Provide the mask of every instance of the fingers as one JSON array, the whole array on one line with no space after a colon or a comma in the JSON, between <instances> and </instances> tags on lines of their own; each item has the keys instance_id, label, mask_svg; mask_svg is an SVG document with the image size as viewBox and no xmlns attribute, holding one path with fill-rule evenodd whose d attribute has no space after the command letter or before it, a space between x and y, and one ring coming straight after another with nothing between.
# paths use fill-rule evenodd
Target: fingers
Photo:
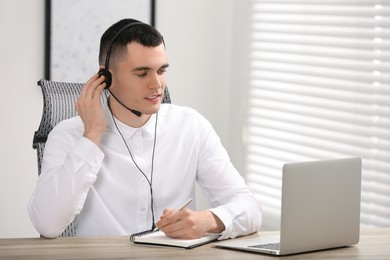
<instances>
[{"instance_id":1,"label":"fingers","mask_svg":"<svg viewBox=\"0 0 390 260\"><path fill-rule=\"evenodd\" d=\"M79 113L83 111L85 107L90 106L92 106L100 104L100 97L102 92L105 87L106 83L104 81L104 76L101 77L100 78L98 74L95 74L85 83L78 99L76 105L76 109L77 109Z\"/></svg>"},{"instance_id":2,"label":"fingers","mask_svg":"<svg viewBox=\"0 0 390 260\"><path fill-rule=\"evenodd\" d=\"M180 211L176 211L169 209L164 211L164 213L156 224L157 227L164 232L167 236L175 238L181 238L190 239L197 238L201 237L204 233L197 228L196 223L194 216L195 216L196 212L190 209L186 208Z\"/></svg>"},{"instance_id":3,"label":"fingers","mask_svg":"<svg viewBox=\"0 0 390 260\"><path fill-rule=\"evenodd\" d=\"M175 210L173 209L166 209L163 211L163 215L160 216L160 220L156 223L157 228L161 229L167 225L172 224L172 222L171 217L168 221L167 217L172 214L173 214Z\"/></svg>"},{"instance_id":4,"label":"fingers","mask_svg":"<svg viewBox=\"0 0 390 260\"><path fill-rule=\"evenodd\" d=\"M162 219L174 213L176 211L173 209L166 209L163 211L163 215L159 218Z\"/></svg>"},{"instance_id":5,"label":"fingers","mask_svg":"<svg viewBox=\"0 0 390 260\"><path fill-rule=\"evenodd\" d=\"M164 214L160 217L160 221L157 222L156 225L159 229L163 231L167 236L172 237L177 237L175 238L182 236L185 232L181 231L185 228L184 217L185 219L185 214L183 214L183 210L178 212L172 213L175 210L164 210Z\"/></svg>"},{"instance_id":6,"label":"fingers","mask_svg":"<svg viewBox=\"0 0 390 260\"><path fill-rule=\"evenodd\" d=\"M79 113L83 111L82 109L94 100L96 100L96 97L100 98L100 95L105 85L104 80L104 76L99 78L99 74L95 74L85 83L78 99L76 105L76 109L77 109Z\"/></svg>"},{"instance_id":7,"label":"fingers","mask_svg":"<svg viewBox=\"0 0 390 260\"><path fill-rule=\"evenodd\" d=\"M104 83L105 77L103 76L99 76L97 73L94 75L85 83L80 95L80 97L86 98L93 99L97 97L101 98L100 97L102 91L105 87L106 85L105 81Z\"/></svg>"},{"instance_id":8,"label":"fingers","mask_svg":"<svg viewBox=\"0 0 390 260\"><path fill-rule=\"evenodd\" d=\"M163 215L158 223L155 225L161 230L169 237L185 239L192 239L199 238L208 233L219 233L225 230L225 226L221 220L209 210L196 211L186 208L179 211L174 212L170 214L170 210L165 210Z\"/></svg>"}]
</instances>

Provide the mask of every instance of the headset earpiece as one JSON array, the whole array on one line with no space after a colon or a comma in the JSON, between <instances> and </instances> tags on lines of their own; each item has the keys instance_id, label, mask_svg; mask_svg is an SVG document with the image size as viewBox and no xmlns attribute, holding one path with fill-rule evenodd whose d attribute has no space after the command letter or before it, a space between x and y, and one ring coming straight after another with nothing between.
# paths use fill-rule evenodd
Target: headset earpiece
<instances>
[{"instance_id":1,"label":"headset earpiece","mask_svg":"<svg viewBox=\"0 0 390 260\"><path fill-rule=\"evenodd\" d=\"M105 89L108 89L111 85L112 81L112 77L110 71L107 70L103 68L101 69L100 69L98 73L100 77L101 76L105 76L105 81L106 85Z\"/></svg>"}]
</instances>

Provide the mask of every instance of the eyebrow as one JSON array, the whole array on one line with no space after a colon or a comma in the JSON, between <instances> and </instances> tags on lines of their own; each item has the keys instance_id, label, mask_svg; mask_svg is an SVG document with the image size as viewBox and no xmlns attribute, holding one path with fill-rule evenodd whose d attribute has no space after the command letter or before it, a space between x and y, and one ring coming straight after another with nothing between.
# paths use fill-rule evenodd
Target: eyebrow
<instances>
[{"instance_id":1,"label":"eyebrow","mask_svg":"<svg viewBox=\"0 0 390 260\"><path fill-rule=\"evenodd\" d=\"M133 72L142 71L148 71L152 69L152 68L145 66L139 66L141 67L136 67L132 70ZM159 69L164 69L169 67L169 64L165 64L163 65L158 69L161 70Z\"/></svg>"}]
</instances>

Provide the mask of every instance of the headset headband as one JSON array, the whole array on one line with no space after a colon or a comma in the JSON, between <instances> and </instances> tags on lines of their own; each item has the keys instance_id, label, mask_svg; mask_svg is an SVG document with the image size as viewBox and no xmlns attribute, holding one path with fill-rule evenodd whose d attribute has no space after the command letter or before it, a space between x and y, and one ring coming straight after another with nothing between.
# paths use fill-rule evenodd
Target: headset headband
<instances>
[{"instance_id":1,"label":"headset headband","mask_svg":"<svg viewBox=\"0 0 390 260\"><path fill-rule=\"evenodd\" d=\"M110 53L111 55L112 46L117 37L125 30L134 26L144 24L145 26L145 23L141 22L134 22L126 25L117 32L111 40L111 41L108 47L106 57L105 63L105 67L104 69L108 72L109 67Z\"/></svg>"}]
</instances>

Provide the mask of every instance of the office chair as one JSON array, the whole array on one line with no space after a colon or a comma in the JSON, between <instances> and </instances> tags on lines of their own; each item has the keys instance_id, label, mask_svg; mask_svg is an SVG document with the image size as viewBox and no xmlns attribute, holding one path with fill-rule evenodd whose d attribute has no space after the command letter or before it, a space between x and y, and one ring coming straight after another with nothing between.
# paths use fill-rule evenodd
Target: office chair
<instances>
[{"instance_id":1,"label":"office chair","mask_svg":"<svg viewBox=\"0 0 390 260\"><path fill-rule=\"evenodd\" d=\"M58 82L42 79L37 82L37 85L41 87L43 98L43 110L40 124L38 130L34 132L33 143L33 149L37 150L38 177L41 173L41 165L46 141L50 132L59 122L77 115L75 104L84 84L80 83ZM61 236L74 236L76 233L72 222L64 231ZM170 95L167 87L165 89L164 95L162 103L171 103ZM101 97L102 104L108 102L104 94Z\"/></svg>"}]
</instances>

